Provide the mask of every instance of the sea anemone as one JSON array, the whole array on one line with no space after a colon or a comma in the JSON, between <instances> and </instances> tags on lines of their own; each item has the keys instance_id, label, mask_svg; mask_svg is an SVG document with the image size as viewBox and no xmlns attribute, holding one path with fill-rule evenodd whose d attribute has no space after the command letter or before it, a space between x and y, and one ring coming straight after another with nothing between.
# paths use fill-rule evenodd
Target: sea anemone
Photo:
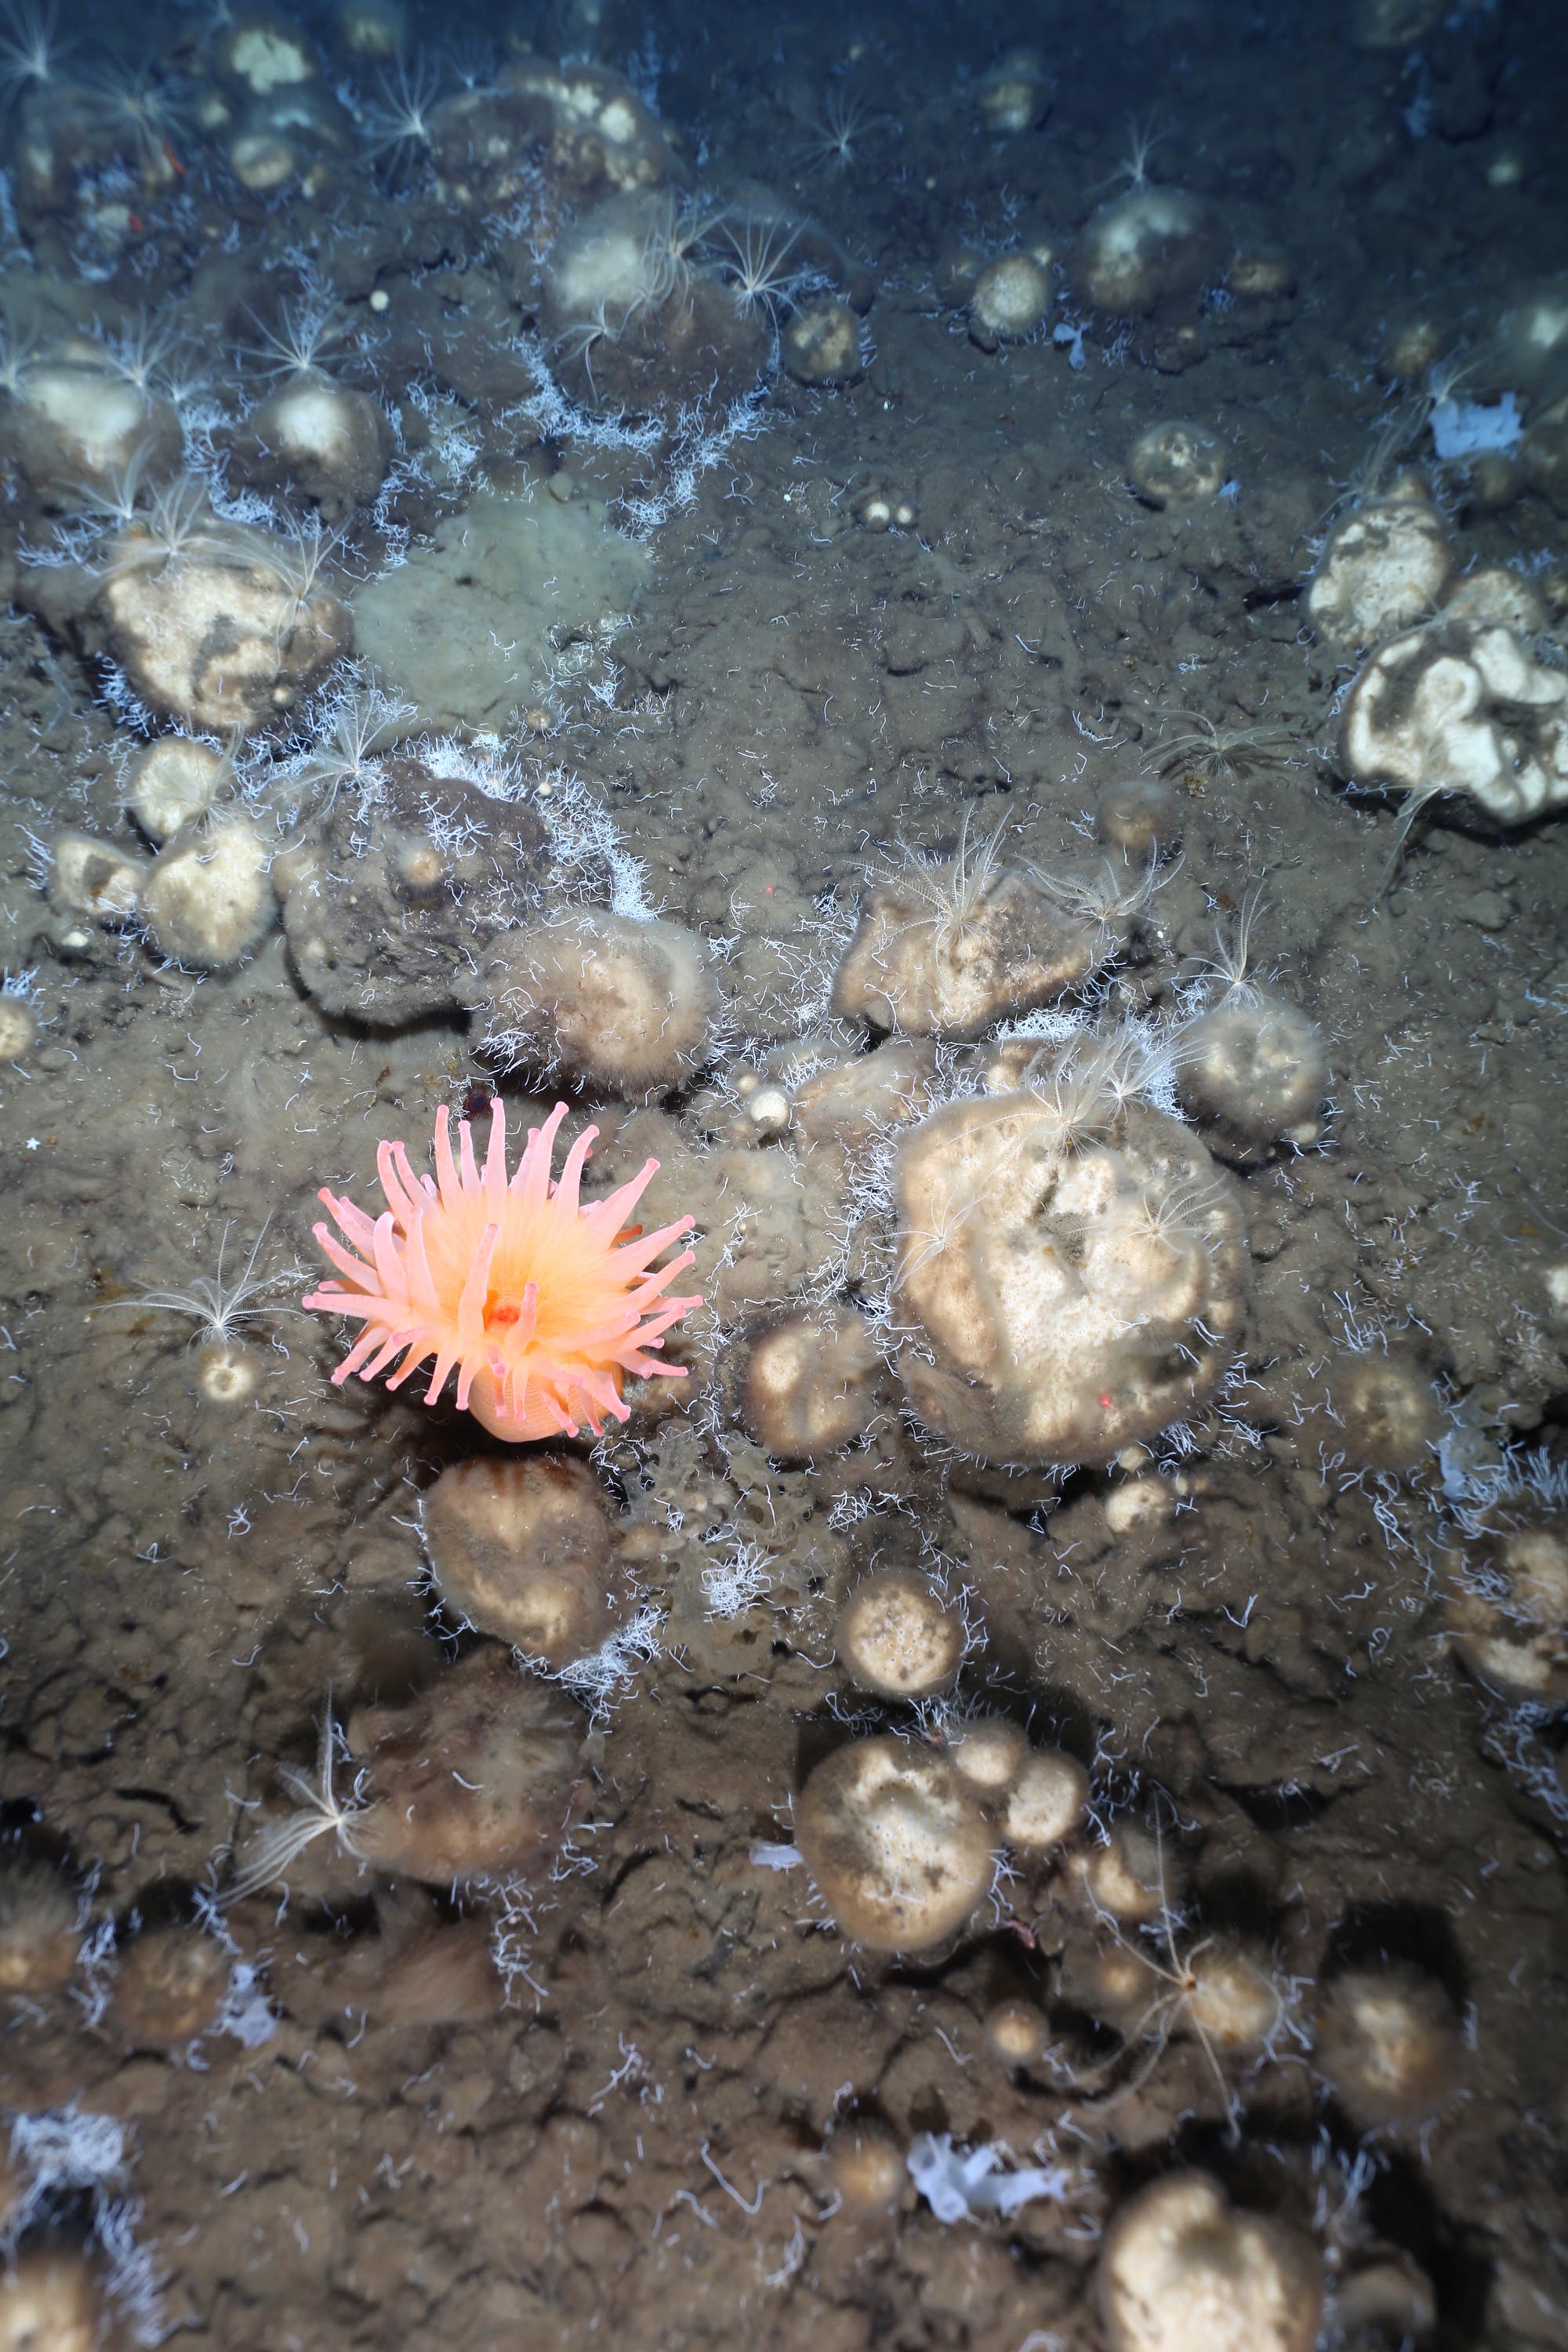
<instances>
[{"instance_id":1,"label":"sea anemone","mask_svg":"<svg viewBox=\"0 0 1568 2352\"><path fill-rule=\"evenodd\" d=\"M590 1126L573 1142L558 1181L550 1178L555 1139L568 1109L562 1102L529 1138L516 1171L507 1180L504 1106L492 1098L490 1141L480 1171L468 1120L458 1122L459 1151L455 1162L446 1106L437 1112L435 1135L436 1178L415 1176L402 1143L381 1143L377 1169L389 1208L375 1219L323 1188L319 1195L353 1247L345 1248L322 1223L314 1227L316 1241L347 1282L325 1281L301 1302L307 1309L361 1318L363 1330L331 1380L339 1386L356 1370L369 1382L403 1357L387 1385L395 1389L432 1354L437 1359L425 1401L434 1402L456 1367L458 1403L499 1439L521 1443L629 1419L620 1391L626 1374L685 1377L647 1353L700 1298L662 1296L671 1278L695 1261L689 1250L656 1267L658 1253L693 1228L689 1215L648 1235L624 1223L659 1165L650 1159L637 1175L601 1201L579 1203L581 1173L598 1130Z\"/></svg>"}]
</instances>

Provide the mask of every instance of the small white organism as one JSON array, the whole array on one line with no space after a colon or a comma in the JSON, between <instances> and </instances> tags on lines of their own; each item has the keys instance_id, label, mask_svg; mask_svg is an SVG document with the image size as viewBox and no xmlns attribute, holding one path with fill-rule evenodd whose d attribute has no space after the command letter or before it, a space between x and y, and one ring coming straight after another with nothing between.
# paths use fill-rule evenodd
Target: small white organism
<instances>
[{"instance_id":1,"label":"small white organism","mask_svg":"<svg viewBox=\"0 0 1568 2352\"><path fill-rule=\"evenodd\" d=\"M701 1569L700 1582L710 1620L733 1620L765 1597L772 1585L768 1555L760 1546L731 1533L726 1550L710 1559Z\"/></svg>"}]
</instances>

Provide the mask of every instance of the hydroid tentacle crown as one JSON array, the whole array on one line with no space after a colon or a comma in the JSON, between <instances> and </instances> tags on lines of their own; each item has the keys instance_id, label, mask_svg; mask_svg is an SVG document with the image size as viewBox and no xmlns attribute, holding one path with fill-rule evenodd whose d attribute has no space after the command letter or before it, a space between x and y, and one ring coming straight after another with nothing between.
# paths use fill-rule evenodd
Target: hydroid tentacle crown
<instances>
[{"instance_id":1,"label":"hydroid tentacle crown","mask_svg":"<svg viewBox=\"0 0 1568 2352\"><path fill-rule=\"evenodd\" d=\"M376 1163L388 1208L375 1219L324 1187L319 1194L350 1246L320 1222L315 1240L345 1281L325 1280L301 1301L307 1309L360 1318L363 1329L331 1380L339 1386L353 1372L372 1381L401 1358L387 1384L395 1389L432 1356L436 1359L425 1401L434 1403L455 1369L458 1404L500 1439L522 1443L629 1418L621 1391L626 1375L686 1376L649 1353L700 1297L664 1296L669 1282L695 1260L689 1250L656 1266L660 1253L693 1228L689 1215L647 1235L626 1223L659 1164L650 1158L637 1174L601 1201L580 1202L582 1172L598 1129L591 1125L571 1144L558 1181L550 1176L556 1138L568 1108L561 1102L530 1136L515 1172L507 1178L504 1106L492 1099L490 1140L480 1168L468 1120L460 1120L455 1158L447 1107L438 1109L435 1135L436 1176L416 1176L402 1143L381 1142Z\"/></svg>"}]
</instances>

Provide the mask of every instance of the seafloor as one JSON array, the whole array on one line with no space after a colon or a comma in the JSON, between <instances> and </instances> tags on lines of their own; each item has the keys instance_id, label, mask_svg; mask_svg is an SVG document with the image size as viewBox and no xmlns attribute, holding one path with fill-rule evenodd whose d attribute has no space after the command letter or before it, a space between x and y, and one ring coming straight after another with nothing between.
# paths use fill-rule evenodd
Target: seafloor
<instances>
[{"instance_id":1,"label":"seafloor","mask_svg":"<svg viewBox=\"0 0 1568 2352\"><path fill-rule=\"evenodd\" d=\"M975 2352L1543 2351L1568 2344L1568 824L1497 820L1437 754L1389 880L1400 792L1349 788L1342 709L1379 635L1315 626L1307 588L1330 530L1395 486L1430 512L1451 576L1510 574L1529 674L1499 719L1516 765L1542 740L1568 647L1568 41L1557 0L867 5L836 16L566 0L549 11L342 5L302 30L242 7L6 16L0 1009L0 2098L12 2128L0 2343L68 2347L189 2336L222 2347L975 2347ZM1250 1258L1221 1380L1120 1458L1078 1466L947 1441L912 1410L886 1284L898 1242L885 1147L821 1149L792 1087L877 1043L829 1006L863 895L880 877L994 855L1049 878L1091 866L1106 794L1163 779L1155 883L1063 1004L1172 1034L1221 983L1200 965L1251 919L1252 982L1299 1006L1321 1033L1328 1079L1294 1137L1237 1144L1201 1125ZM331 1381L339 1326L301 1309L317 1191L371 1202L378 1141L426 1160L437 1105L542 1109L564 1088L617 1181L652 1150L649 1226L688 1213L706 1306L677 1336L687 1383L577 1448L612 1513L620 1621L557 1689L442 1602L420 1497L457 1461L504 1452L447 1400ZM181 703L150 684L120 593L150 583L162 627L181 561L124 553L140 485L73 487L37 458L36 373L95 336L141 397L171 400L179 466L239 529L321 514L358 673L326 665L215 740L273 871L238 960L184 954L137 910L155 845L130 811L135 761ZM811 1771L847 1742L889 1732L941 1759L976 1715L1001 1714L1089 1776L1089 1809L1065 1845L1009 1853L956 1931L904 1951L859 1941L795 1852L792 1808ZM551 246L605 192L591 156L545 139L456 168L434 115L531 53L625 78L656 125L649 173L702 213L705 285L775 267L723 369L678 354L644 406L614 314L574 335L551 320ZM503 1032L464 977L500 938L568 904L688 926L704 942L719 1007L675 1080L618 1097ZM357 1853L353 1793L387 1725L476 1664L542 1696L565 1759L526 1853L421 1878ZM1305 2284L1197 2318L1175 2268L1137 2309L1117 2301L1106 2233L1147 2184L1202 2168L1238 2214L1268 2216ZM847 1443L770 1452L744 1368L790 1311L864 1315L876 1356ZM836 1636L846 1595L873 1571L906 1570L963 1617L956 1687L918 1706L868 1696ZM1124 314L1096 308L1083 283L1086 223L1142 178L1189 192L1213 245L1207 266ZM377 761L401 734L497 812L399 899L367 845ZM368 477L301 485L248 424L295 357L383 416ZM277 184L246 185L236 28L310 55L307 108ZM1165 503L1129 481L1144 427L1180 420L1217 437L1223 480ZM1270 1988L1268 2032L1229 2047L1191 1991L1198 1954L1219 1938ZM1050 306L1031 332L990 335L966 313L976 266L1039 250ZM1141 1922L1085 1890L1131 1824L1156 1841L1156 1897ZM858 321L837 381L802 381L778 350L810 301ZM1435 410L1515 394L1519 448L1443 457ZM336 1815L268 1878L255 1826L338 1775ZM203 1373L202 1284L257 1286L226 1303L244 1370L228 1400ZM1025 127L986 118L984 77L1019 43L1037 52ZM1352 1987L1405 2004L1370 2078L1344 2022ZM921 1106L969 1087L979 1042L923 1048ZM1503 1588L1499 1528L1527 1526L1544 1562L1531 1593ZM1558 305L1561 351L1525 353L1521 306ZM120 898L62 836L135 860Z\"/></svg>"}]
</instances>

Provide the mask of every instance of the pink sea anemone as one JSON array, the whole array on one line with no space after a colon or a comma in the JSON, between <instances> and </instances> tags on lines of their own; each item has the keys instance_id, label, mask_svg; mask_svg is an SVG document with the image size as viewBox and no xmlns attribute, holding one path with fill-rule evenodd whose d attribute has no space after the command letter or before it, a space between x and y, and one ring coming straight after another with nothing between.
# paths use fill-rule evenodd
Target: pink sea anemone
<instances>
[{"instance_id":1,"label":"pink sea anemone","mask_svg":"<svg viewBox=\"0 0 1568 2352\"><path fill-rule=\"evenodd\" d=\"M459 1150L454 1161L447 1108L438 1109L435 1133L436 1177L415 1175L402 1143L380 1143L377 1171L389 1208L375 1219L323 1187L319 1195L352 1246L345 1248L322 1222L313 1228L318 1244L347 1281L325 1280L301 1301L306 1309L360 1318L363 1328L331 1379L337 1386L356 1370L369 1382L403 1357L387 1385L395 1389L433 1354L436 1360L425 1401L434 1402L455 1367L458 1402L496 1437L518 1443L604 1427L605 1414L624 1423L630 1415L621 1392L626 1374L685 1377L683 1368L658 1362L648 1353L700 1297L662 1296L672 1278L695 1261L689 1250L655 1267L652 1261L694 1225L689 1215L648 1235L625 1224L659 1164L654 1159L607 1197L584 1205L578 1197L583 1169L598 1130L591 1125L572 1143L558 1181L550 1177L555 1140L568 1107L558 1103L542 1128L532 1129L515 1172L507 1179L504 1106L494 1099L489 1145L479 1169L468 1120L458 1122Z\"/></svg>"}]
</instances>

